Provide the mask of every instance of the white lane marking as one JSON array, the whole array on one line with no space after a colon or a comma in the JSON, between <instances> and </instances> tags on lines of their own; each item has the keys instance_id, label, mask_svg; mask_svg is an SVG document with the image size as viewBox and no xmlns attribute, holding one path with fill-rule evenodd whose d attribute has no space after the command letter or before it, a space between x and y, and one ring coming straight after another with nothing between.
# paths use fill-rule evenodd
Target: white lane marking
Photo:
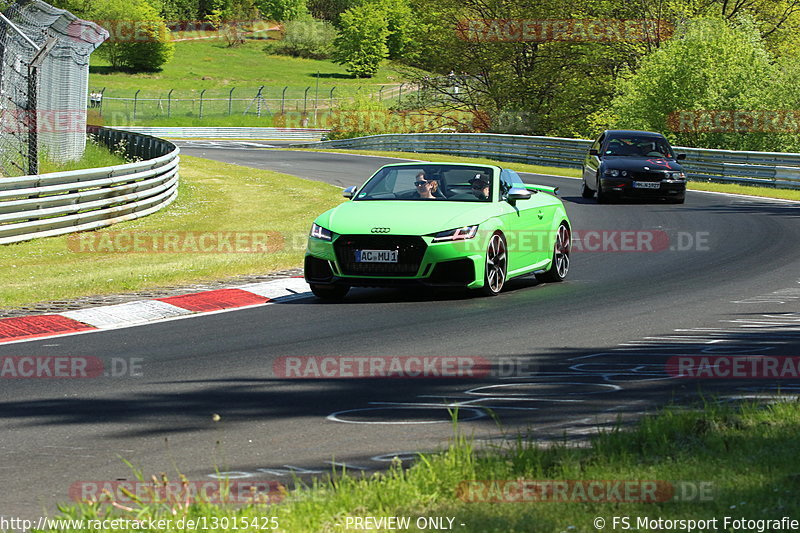
<instances>
[{"instance_id":1,"label":"white lane marking","mask_svg":"<svg viewBox=\"0 0 800 533\"><path fill-rule=\"evenodd\" d=\"M453 423L448 411L442 420L412 420L380 421L368 420L362 421L341 419L340 416L354 413L362 413L370 411L410 410L411 409L426 410L439 409L456 409L473 412L474 416L467 418L459 418L460 423L485 418L487 415L480 409L465 407L455 404L430 404L412 403L408 404L389 402L368 402L373 405L386 405L386 407L375 407L361 408L338 411L327 416L326 419L331 421L352 424L379 425L413 425L430 424Z\"/></svg>"},{"instance_id":2,"label":"white lane marking","mask_svg":"<svg viewBox=\"0 0 800 533\"><path fill-rule=\"evenodd\" d=\"M596 390L592 392L568 392L566 393L562 390L557 390L550 393L543 391L534 391L518 393L506 393L505 396L520 397L529 397L563 395L572 396L580 396L588 394L601 394L621 390L620 386L608 384L596 383L574 382L522 382L518 383L511 383L495 384L478 387L467 390L464 394L492 397L482 390L511 387L538 386L566 385L575 387L576 386L586 388L599 389L606 388L606 390Z\"/></svg>"},{"instance_id":3,"label":"white lane marking","mask_svg":"<svg viewBox=\"0 0 800 533\"><path fill-rule=\"evenodd\" d=\"M335 461L324 461L325 463L335 467L340 467L346 470L355 470L366 471L371 469L367 467L363 467Z\"/></svg>"},{"instance_id":4,"label":"white lane marking","mask_svg":"<svg viewBox=\"0 0 800 533\"><path fill-rule=\"evenodd\" d=\"M156 300L144 300L120 304L63 312L62 315L77 321L88 324L100 329L108 329L137 324L141 324L157 320L191 314L192 312L167 303Z\"/></svg>"},{"instance_id":5,"label":"white lane marking","mask_svg":"<svg viewBox=\"0 0 800 533\"><path fill-rule=\"evenodd\" d=\"M737 198L743 198L757 200L778 202L787 203L798 203L797 200L765 197L741 194L721 192L715 191L707 191L691 189L687 189L687 192L697 193L712 194L722 195Z\"/></svg>"}]
</instances>

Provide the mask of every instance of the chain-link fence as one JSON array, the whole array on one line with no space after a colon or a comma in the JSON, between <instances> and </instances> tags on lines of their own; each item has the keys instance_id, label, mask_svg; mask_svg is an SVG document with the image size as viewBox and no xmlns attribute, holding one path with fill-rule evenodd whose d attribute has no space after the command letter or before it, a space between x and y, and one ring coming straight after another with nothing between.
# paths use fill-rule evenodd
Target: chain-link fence
<instances>
[{"instance_id":1,"label":"chain-link fence","mask_svg":"<svg viewBox=\"0 0 800 533\"><path fill-rule=\"evenodd\" d=\"M7 176L38 173L38 158L41 151L45 151L50 159L57 162L80 158L85 148L86 104L88 88L89 54L109 36L107 32L93 23L81 20L65 10L58 9L40 0L20 0L9 7L0 18L0 127L0 172Z\"/></svg>"},{"instance_id":2,"label":"chain-link fence","mask_svg":"<svg viewBox=\"0 0 800 533\"><path fill-rule=\"evenodd\" d=\"M256 126L257 119L263 119L263 126L321 127L326 115L358 97L381 101L388 108L418 96L416 87L408 84L339 87L322 84L318 86L299 87L285 86L232 87L197 90L128 91L93 88L91 94L90 107L102 123L120 127L128 125L149 125L151 120L172 121L177 125L183 125L182 119L209 119L217 117L231 117L230 124L235 125L242 121L239 117L250 117L244 125ZM287 117L297 117L297 124L281 124Z\"/></svg>"}]
</instances>

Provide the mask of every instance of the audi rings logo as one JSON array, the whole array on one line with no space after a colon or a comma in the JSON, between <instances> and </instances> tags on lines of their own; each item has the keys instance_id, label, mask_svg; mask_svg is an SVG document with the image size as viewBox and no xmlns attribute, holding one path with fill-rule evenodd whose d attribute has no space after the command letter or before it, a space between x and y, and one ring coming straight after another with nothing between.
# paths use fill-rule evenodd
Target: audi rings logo
<instances>
[{"instance_id":1,"label":"audi rings logo","mask_svg":"<svg viewBox=\"0 0 800 533\"><path fill-rule=\"evenodd\" d=\"M388 233L390 232L390 228L380 227L373 227L371 230L372 233Z\"/></svg>"}]
</instances>

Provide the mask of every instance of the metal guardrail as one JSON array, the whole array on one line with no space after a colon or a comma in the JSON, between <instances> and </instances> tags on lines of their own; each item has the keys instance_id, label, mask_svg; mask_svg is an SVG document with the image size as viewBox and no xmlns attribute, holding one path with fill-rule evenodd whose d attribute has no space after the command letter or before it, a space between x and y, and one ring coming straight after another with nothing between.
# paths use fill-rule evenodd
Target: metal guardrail
<instances>
[{"instance_id":1,"label":"metal guardrail","mask_svg":"<svg viewBox=\"0 0 800 533\"><path fill-rule=\"evenodd\" d=\"M329 130L325 129L299 128L253 127L127 127L123 130L132 132L164 138L180 139L185 138L232 139L287 140L318 140L325 137Z\"/></svg>"},{"instance_id":2,"label":"metal guardrail","mask_svg":"<svg viewBox=\"0 0 800 533\"><path fill-rule=\"evenodd\" d=\"M177 197L179 149L170 142L148 136L93 126L86 129L101 142L111 147L124 147L129 157L145 160L116 166L0 179L0 244L5 244L93 229L145 216L157 211L171 203Z\"/></svg>"},{"instance_id":3,"label":"metal guardrail","mask_svg":"<svg viewBox=\"0 0 800 533\"><path fill-rule=\"evenodd\" d=\"M320 148L324 147L448 154L471 157L483 157L500 160L557 167L580 168L592 141L580 139L492 134L457 134L422 133L418 134L390 134L322 142L297 146ZM764 152L752 152L675 147L676 152L687 154L687 159L681 163L686 170L690 180L745 184L781 188L800 189L800 154Z\"/></svg>"}]
</instances>

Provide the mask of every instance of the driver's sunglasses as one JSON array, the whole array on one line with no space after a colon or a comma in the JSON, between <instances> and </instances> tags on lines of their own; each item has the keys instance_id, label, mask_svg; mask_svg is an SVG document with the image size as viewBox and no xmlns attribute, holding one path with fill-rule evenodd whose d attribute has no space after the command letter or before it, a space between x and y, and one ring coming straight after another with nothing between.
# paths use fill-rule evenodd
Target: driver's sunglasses
<instances>
[{"instance_id":1,"label":"driver's sunglasses","mask_svg":"<svg viewBox=\"0 0 800 533\"><path fill-rule=\"evenodd\" d=\"M416 181L413 183L417 186L425 185L426 184L431 183L428 181Z\"/></svg>"}]
</instances>

